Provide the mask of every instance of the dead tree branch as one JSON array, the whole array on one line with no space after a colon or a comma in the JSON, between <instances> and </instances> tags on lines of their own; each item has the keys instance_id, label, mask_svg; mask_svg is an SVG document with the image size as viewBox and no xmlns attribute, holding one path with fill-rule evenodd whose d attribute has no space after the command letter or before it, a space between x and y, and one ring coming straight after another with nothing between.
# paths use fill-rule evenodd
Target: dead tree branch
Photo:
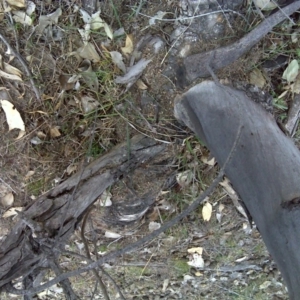
<instances>
[{"instance_id":1,"label":"dead tree branch","mask_svg":"<svg viewBox=\"0 0 300 300\"><path fill-rule=\"evenodd\" d=\"M71 236L87 210L93 203L105 190L122 177L131 172L141 164L151 159L163 151L166 146L153 140L153 139L141 136L136 136L129 142L118 146L107 154L96 160L86 167L83 172L79 172L64 182L40 197L19 215L20 219L0 247L0 288L21 276L26 276L28 271L33 272L37 267L49 268L49 262L47 257L57 257L62 252L62 248ZM68 205L68 209L64 211L65 205ZM76 187L76 191L73 196L72 194ZM62 225L61 220L65 220Z\"/></svg>"},{"instance_id":2,"label":"dead tree branch","mask_svg":"<svg viewBox=\"0 0 300 300\"><path fill-rule=\"evenodd\" d=\"M234 156L225 169L226 174L247 208L256 224L268 249L278 266L288 288L290 299L299 299L300 291L300 259L299 255L300 243L300 152L291 139L280 130L271 114L264 110L262 106L247 97L246 92L238 90L209 81L205 81L184 93L176 106L177 117L195 132L198 137L205 143L219 163L223 163L227 157L235 137L237 128L242 122L243 130Z\"/></svg>"},{"instance_id":3,"label":"dead tree branch","mask_svg":"<svg viewBox=\"0 0 300 300\"><path fill-rule=\"evenodd\" d=\"M300 1L294 1L294 2L275 13L267 18L242 38L233 44L210 51L204 53L200 53L188 56L184 59L182 64L178 64L176 72L177 82L177 86L181 88L185 88L198 78L209 77L210 73L206 66L207 66L207 62L211 60L210 66L214 72L232 63L248 52L256 44L277 25L300 8Z\"/></svg>"}]
</instances>

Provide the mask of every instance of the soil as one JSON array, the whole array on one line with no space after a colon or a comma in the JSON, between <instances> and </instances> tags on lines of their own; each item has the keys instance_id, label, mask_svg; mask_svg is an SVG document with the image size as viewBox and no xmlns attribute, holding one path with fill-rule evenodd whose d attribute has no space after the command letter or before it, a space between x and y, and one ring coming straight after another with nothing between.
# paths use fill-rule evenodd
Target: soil
<instances>
[{"instance_id":1,"label":"soil","mask_svg":"<svg viewBox=\"0 0 300 300\"><path fill-rule=\"evenodd\" d=\"M61 29L62 38L57 40L41 38L32 32L32 26L11 24L6 14L0 28L9 42L26 61L41 92L41 100L37 100L26 76L21 83L1 78L2 87L7 89L10 100L22 115L27 133L19 140L17 128L9 131L4 112L0 110L0 197L1 201L0 236L3 241L18 217L5 217L5 213L14 207L24 208L41 195L79 170L86 160L91 161L137 133L142 133L168 144L168 151L154 161L142 166L110 189L112 202L128 201L136 195L141 196L150 191L161 191L151 209L137 222L123 226L114 224L109 227L102 222L103 210L97 201L91 213L85 230L90 246L92 259L108 251L118 249L136 241L151 231L151 226L159 226L180 212L208 186L218 171L217 163L209 163L209 152L191 132L176 121L173 115L174 99L180 91L168 70L169 64L176 64L176 56L180 50L173 48L170 39L172 33L178 24L174 22L156 21L154 26L149 26L149 19L159 12L167 12L163 18L175 19L178 14L178 1L101 1L102 8L101 17L116 31L121 23L126 34L132 34L134 46L146 34L160 37L165 43L163 49L156 55L148 44L143 50L142 57L153 59L140 78L143 85L134 84L127 92L124 85L114 84L114 78L123 74L112 62L108 51L119 51L125 45L125 35L109 43L103 30L92 34L92 40L101 59L92 64L99 82L99 90L93 91L87 82L82 81L79 89L68 88L60 75L77 75L81 60L75 55L70 55L80 47L80 36L77 29L83 27L83 20L73 7L77 1L37 1L35 26L40 15L46 15L55 11L62 2L63 12L53 29ZM207 201L212 207L212 214L208 221L204 221L202 207L178 224L149 243L144 247L105 264L104 268L116 282L126 299L288 299L287 292L279 272L267 251L257 229L239 212L225 190L220 185ZM288 36L275 34L289 29L283 26L271 33L245 56L217 74L220 80L249 82L250 72L274 55L274 45L285 47ZM247 26L239 15L229 15L230 28L225 26L226 38L200 40L191 45L191 54L230 44L244 34ZM70 279L80 299L103 299L101 292L98 287L94 295L95 279L92 272ZM267 78L264 90L272 94L280 95L284 88L281 77L284 67L265 74ZM66 249L85 255L79 229L74 234ZM62 270L76 269L85 263L81 260L65 255L60 258ZM284 122L291 97L290 91L285 101L276 103L274 114ZM189 248L203 248L202 257L205 265L198 267L188 265L197 255L189 253ZM89 96L98 103L98 109L85 113L81 101L83 96ZM260 21L259 16L247 6L238 11L252 24ZM65 299L57 287L34 299ZM22 70L18 59L9 60L4 44L0 42L0 52L4 61ZM104 276L103 280L112 299L120 299L112 281ZM13 203L7 204L3 199L12 192L14 198ZM20 299L22 297L2 294L0 299ZM104 234L108 231L119 234L119 238L109 238ZM130 62L130 56L123 56L127 67ZM139 14L134 16L139 4L143 4ZM184 182L180 178L181 174L189 174ZM294 136L297 144L300 137L299 133ZM45 281L54 274L45 274ZM285 53L293 50L284 48Z\"/></svg>"}]
</instances>

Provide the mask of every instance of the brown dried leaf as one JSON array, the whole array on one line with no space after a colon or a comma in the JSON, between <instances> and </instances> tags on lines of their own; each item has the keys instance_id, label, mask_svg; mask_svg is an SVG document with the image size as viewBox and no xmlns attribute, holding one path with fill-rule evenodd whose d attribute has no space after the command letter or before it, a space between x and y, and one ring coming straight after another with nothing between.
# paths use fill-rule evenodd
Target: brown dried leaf
<instances>
[{"instance_id":1,"label":"brown dried leaf","mask_svg":"<svg viewBox=\"0 0 300 300\"><path fill-rule=\"evenodd\" d=\"M20 8L24 8L25 6L25 0L6 0L7 3L12 6Z\"/></svg>"},{"instance_id":2,"label":"brown dried leaf","mask_svg":"<svg viewBox=\"0 0 300 300\"><path fill-rule=\"evenodd\" d=\"M206 164L210 166L214 166L216 162L214 157L210 158L207 156L203 155L201 158L201 161Z\"/></svg>"},{"instance_id":3,"label":"brown dried leaf","mask_svg":"<svg viewBox=\"0 0 300 300\"><path fill-rule=\"evenodd\" d=\"M82 108L84 113L86 113L90 112L99 106L100 104L97 100L91 97L87 96L83 96L81 99Z\"/></svg>"},{"instance_id":4,"label":"brown dried leaf","mask_svg":"<svg viewBox=\"0 0 300 300\"><path fill-rule=\"evenodd\" d=\"M1 203L4 207L8 207L12 205L14 201L14 196L12 192L11 192L7 194L1 199Z\"/></svg>"},{"instance_id":5,"label":"brown dried leaf","mask_svg":"<svg viewBox=\"0 0 300 300\"><path fill-rule=\"evenodd\" d=\"M265 86L266 82L266 80L264 76L260 70L259 69L255 69L251 71L249 75L250 83L257 86L257 87L262 88Z\"/></svg>"},{"instance_id":6,"label":"brown dried leaf","mask_svg":"<svg viewBox=\"0 0 300 300\"><path fill-rule=\"evenodd\" d=\"M4 218L6 218L17 215L19 213L16 211L23 211L24 208L22 207L13 207L11 208L5 212L2 216Z\"/></svg>"},{"instance_id":7,"label":"brown dried leaf","mask_svg":"<svg viewBox=\"0 0 300 300\"><path fill-rule=\"evenodd\" d=\"M140 79L138 79L136 83L139 89L143 90L147 90L148 88L146 84Z\"/></svg>"},{"instance_id":8,"label":"brown dried leaf","mask_svg":"<svg viewBox=\"0 0 300 300\"><path fill-rule=\"evenodd\" d=\"M133 51L133 38L132 34L130 34L126 36L125 47L121 47L122 52L125 54L131 54Z\"/></svg>"},{"instance_id":9,"label":"brown dried leaf","mask_svg":"<svg viewBox=\"0 0 300 300\"><path fill-rule=\"evenodd\" d=\"M22 72L18 69L14 67L9 64L4 62L3 65L4 68L3 68L5 72L6 72L12 75L15 75L21 78L22 76Z\"/></svg>"},{"instance_id":10,"label":"brown dried leaf","mask_svg":"<svg viewBox=\"0 0 300 300\"><path fill-rule=\"evenodd\" d=\"M90 60L94 62L98 62L100 61L100 57L97 52L93 44L92 44L88 42L88 43L81 47L77 50L78 55L83 58L86 59Z\"/></svg>"},{"instance_id":11,"label":"brown dried leaf","mask_svg":"<svg viewBox=\"0 0 300 300\"><path fill-rule=\"evenodd\" d=\"M208 202L206 202L203 207L202 210L202 216L204 221L209 221L211 217L212 213L212 205Z\"/></svg>"},{"instance_id":12,"label":"brown dried leaf","mask_svg":"<svg viewBox=\"0 0 300 300\"><path fill-rule=\"evenodd\" d=\"M71 174L76 172L77 170L77 166L78 168L77 164L71 164L67 167L66 171L68 175L72 175Z\"/></svg>"},{"instance_id":13,"label":"brown dried leaf","mask_svg":"<svg viewBox=\"0 0 300 300\"><path fill-rule=\"evenodd\" d=\"M25 131L25 126L20 114L13 104L10 102L6 100L0 100L0 103L5 113L7 121L9 127L9 131L13 129L20 129L21 131Z\"/></svg>"},{"instance_id":14,"label":"brown dried leaf","mask_svg":"<svg viewBox=\"0 0 300 300\"><path fill-rule=\"evenodd\" d=\"M55 127L50 128L50 135L53 139L54 138L61 136L61 134L59 130L59 127L57 126L53 126Z\"/></svg>"},{"instance_id":15,"label":"brown dried leaf","mask_svg":"<svg viewBox=\"0 0 300 300\"><path fill-rule=\"evenodd\" d=\"M30 172L29 170L25 176L25 180L28 180L31 176L35 174L35 171L34 170L30 170Z\"/></svg>"}]
</instances>

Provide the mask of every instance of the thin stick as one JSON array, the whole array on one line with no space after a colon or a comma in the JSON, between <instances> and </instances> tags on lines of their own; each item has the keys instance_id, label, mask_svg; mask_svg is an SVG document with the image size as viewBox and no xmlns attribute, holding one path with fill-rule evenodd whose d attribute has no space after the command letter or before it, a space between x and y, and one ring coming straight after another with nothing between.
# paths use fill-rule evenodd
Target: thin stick
<instances>
[{"instance_id":1,"label":"thin stick","mask_svg":"<svg viewBox=\"0 0 300 300\"><path fill-rule=\"evenodd\" d=\"M88 261L92 261L91 257L87 240L84 233L85 231L86 223L89 215L93 208L93 206L90 206L85 216L84 217L80 232L81 234L81 238L83 242L87 257L90 260ZM106 287L101 277L96 270L96 268L95 267L92 271L98 282L100 286L103 296L105 300L110 300ZM102 271L103 271L101 266L98 266L98 268Z\"/></svg>"},{"instance_id":2,"label":"thin stick","mask_svg":"<svg viewBox=\"0 0 300 300\"><path fill-rule=\"evenodd\" d=\"M10 45L4 36L0 33L0 38L2 41L7 47L11 52L20 62L26 74L29 78L30 83L33 90L38 101L41 102L40 92L39 92L33 79L33 75L29 69L26 63L19 53Z\"/></svg>"},{"instance_id":3,"label":"thin stick","mask_svg":"<svg viewBox=\"0 0 300 300\"><path fill-rule=\"evenodd\" d=\"M7 183L0 177L0 181L9 188L16 194L18 193Z\"/></svg>"}]
</instances>

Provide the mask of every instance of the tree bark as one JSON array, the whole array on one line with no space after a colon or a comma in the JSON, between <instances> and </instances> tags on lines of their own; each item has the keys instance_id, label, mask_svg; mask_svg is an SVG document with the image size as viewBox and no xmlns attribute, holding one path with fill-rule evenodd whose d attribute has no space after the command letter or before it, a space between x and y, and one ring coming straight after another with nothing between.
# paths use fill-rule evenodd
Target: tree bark
<instances>
[{"instance_id":1,"label":"tree bark","mask_svg":"<svg viewBox=\"0 0 300 300\"><path fill-rule=\"evenodd\" d=\"M101 157L85 167L83 171L79 172L37 199L34 203L25 209L20 215L20 219L0 247L0 288L10 283L15 279L21 276L26 276L33 273L38 269L49 268L49 263L48 258L52 259L59 255L62 248L72 234L88 208L107 188L124 176L136 169L140 164L150 160L156 156L164 150L166 146L150 138L139 135L134 137L127 143L118 146L107 154Z\"/></svg>"},{"instance_id":2,"label":"tree bark","mask_svg":"<svg viewBox=\"0 0 300 300\"><path fill-rule=\"evenodd\" d=\"M248 98L244 92L236 90L230 87L209 81L205 81L184 93L175 107L175 116L195 132L198 137L203 140L217 160L220 165L224 164L236 137L238 129L242 125L241 134L235 151L225 170L227 176L245 204L257 226L269 251L281 272L289 292L290 299L299 299L300 291L300 258L299 254L300 244L300 153L293 141L280 130L271 114L267 112L258 104Z\"/></svg>"}]
</instances>

